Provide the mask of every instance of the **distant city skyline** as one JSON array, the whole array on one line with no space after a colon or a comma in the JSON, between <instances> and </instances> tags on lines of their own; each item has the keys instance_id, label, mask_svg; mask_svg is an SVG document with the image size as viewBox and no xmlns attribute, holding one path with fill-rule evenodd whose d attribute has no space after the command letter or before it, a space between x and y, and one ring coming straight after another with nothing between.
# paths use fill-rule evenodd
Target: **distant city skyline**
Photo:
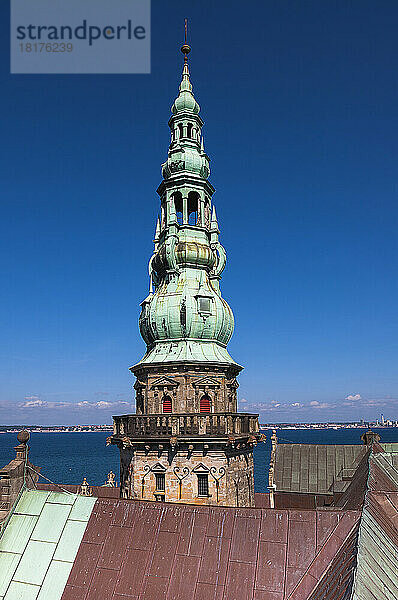
<instances>
[{"instance_id":1,"label":"distant city skyline","mask_svg":"<svg viewBox=\"0 0 398 600\"><path fill-rule=\"evenodd\" d=\"M160 203L156 192L169 141L168 110L176 96L182 68L181 47L184 16L190 18L191 78L205 124L205 146L210 158L221 237L229 258L220 286L235 314L235 333L228 347L233 358L245 368L239 378L239 409L260 414L260 422L354 421L398 418L398 322L397 318L398 216L396 165L398 155L396 77L398 6L383 0L376 5L366 0L358 6L310 2L304 6L254 2L249 12L233 0L226 11L222 4L184 6L174 0L166 4L154 1L152 13L152 74L144 76L26 76L9 74L9 3L0 5L1 49L0 60L2 136L0 163L3 205L1 225L3 292L1 300L2 338L0 389L0 424L111 423L111 415L134 412L133 378L127 368L141 359L145 348L138 331L139 305L148 293L147 263L152 251L151 237Z\"/></svg>"}]
</instances>

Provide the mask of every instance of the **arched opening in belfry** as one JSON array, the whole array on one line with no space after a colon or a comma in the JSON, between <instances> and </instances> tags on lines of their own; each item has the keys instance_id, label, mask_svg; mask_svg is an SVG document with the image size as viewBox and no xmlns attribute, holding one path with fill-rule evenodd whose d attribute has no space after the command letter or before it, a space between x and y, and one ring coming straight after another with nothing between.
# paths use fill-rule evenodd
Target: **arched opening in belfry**
<instances>
[{"instance_id":1,"label":"arched opening in belfry","mask_svg":"<svg viewBox=\"0 0 398 600\"><path fill-rule=\"evenodd\" d=\"M163 413L171 413L172 411L172 400L170 396L169 395L165 395L163 398L162 405L162 409Z\"/></svg>"},{"instance_id":2,"label":"arched opening in belfry","mask_svg":"<svg viewBox=\"0 0 398 600\"><path fill-rule=\"evenodd\" d=\"M161 231L163 231L165 229L166 225L166 202L165 198L162 199L161 210L160 223Z\"/></svg>"},{"instance_id":3,"label":"arched opening in belfry","mask_svg":"<svg viewBox=\"0 0 398 600\"><path fill-rule=\"evenodd\" d=\"M179 192L175 192L173 195L175 206L177 221L180 224L184 223L183 222L183 201L182 194Z\"/></svg>"},{"instance_id":4,"label":"arched opening in belfry","mask_svg":"<svg viewBox=\"0 0 398 600\"><path fill-rule=\"evenodd\" d=\"M211 401L210 396L206 393L201 397L200 402L200 413L210 413L211 411Z\"/></svg>"},{"instance_id":5,"label":"arched opening in belfry","mask_svg":"<svg viewBox=\"0 0 398 600\"><path fill-rule=\"evenodd\" d=\"M188 224L196 226L198 223L198 210L199 194L196 192L189 192L188 197Z\"/></svg>"},{"instance_id":6,"label":"arched opening in belfry","mask_svg":"<svg viewBox=\"0 0 398 600\"><path fill-rule=\"evenodd\" d=\"M210 226L210 207L209 200L206 196L204 206L204 223L205 227L209 228Z\"/></svg>"},{"instance_id":7,"label":"arched opening in belfry","mask_svg":"<svg viewBox=\"0 0 398 600\"><path fill-rule=\"evenodd\" d=\"M187 128L187 136L188 138L192 138L192 133L193 125L192 123L188 123Z\"/></svg>"},{"instance_id":8,"label":"arched opening in belfry","mask_svg":"<svg viewBox=\"0 0 398 600\"><path fill-rule=\"evenodd\" d=\"M183 126L180 122L180 124L178 124L179 136L177 137L182 138L183 136Z\"/></svg>"}]
</instances>

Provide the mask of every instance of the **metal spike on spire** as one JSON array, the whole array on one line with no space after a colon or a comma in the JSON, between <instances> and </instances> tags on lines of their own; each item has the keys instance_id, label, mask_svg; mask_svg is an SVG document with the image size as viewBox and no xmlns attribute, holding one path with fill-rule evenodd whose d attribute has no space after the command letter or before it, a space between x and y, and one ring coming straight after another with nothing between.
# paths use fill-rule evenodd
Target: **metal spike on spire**
<instances>
[{"instance_id":1,"label":"metal spike on spire","mask_svg":"<svg viewBox=\"0 0 398 600\"><path fill-rule=\"evenodd\" d=\"M217 219L215 206L213 204L212 212L211 223L211 227L209 227L213 230L218 230L218 223Z\"/></svg>"},{"instance_id":2,"label":"metal spike on spire","mask_svg":"<svg viewBox=\"0 0 398 600\"><path fill-rule=\"evenodd\" d=\"M185 19L185 41L181 48L181 51L184 55L184 64L182 81L180 87L180 91L187 90L192 92L192 86L189 79L188 56L191 50L191 48L187 42L187 19Z\"/></svg>"},{"instance_id":3,"label":"metal spike on spire","mask_svg":"<svg viewBox=\"0 0 398 600\"><path fill-rule=\"evenodd\" d=\"M181 51L184 55L184 64L187 64L188 60L188 54L190 53L191 49L191 48L187 42L187 23L188 23L187 19L185 19L184 32L185 33L184 38L184 43L182 47L181 46Z\"/></svg>"},{"instance_id":4,"label":"metal spike on spire","mask_svg":"<svg viewBox=\"0 0 398 600\"><path fill-rule=\"evenodd\" d=\"M160 221L158 216L157 221L155 235L154 242L158 241L160 234Z\"/></svg>"},{"instance_id":5,"label":"metal spike on spire","mask_svg":"<svg viewBox=\"0 0 398 600\"><path fill-rule=\"evenodd\" d=\"M202 134L201 139L201 151L204 152L204 139Z\"/></svg>"}]
</instances>

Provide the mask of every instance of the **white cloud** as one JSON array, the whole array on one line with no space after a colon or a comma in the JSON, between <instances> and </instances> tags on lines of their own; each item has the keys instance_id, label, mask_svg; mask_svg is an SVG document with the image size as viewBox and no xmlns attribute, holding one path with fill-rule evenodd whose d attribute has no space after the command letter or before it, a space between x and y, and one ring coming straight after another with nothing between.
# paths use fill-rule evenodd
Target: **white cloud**
<instances>
[{"instance_id":1,"label":"white cloud","mask_svg":"<svg viewBox=\"0 0 398 600\"><path fill-rule=\"evenodd\" d=\"M28 400L24 402L19 404L20 409L21 408L38 408L47 407L47 402L43 401L36 397L36 399L27 399L30 398L34 398L32 397L27 397L24 399Z\"/></svg>"},{"instance_id":2,"label":"white cloud","mask_svg":"<svg viewBox=\"0 0 398 600\"><path fill-rule=\"evenodd\" d=\"M310 406L315 406L313 407L318 406L319 406L320 403L317 401L311 401L310 404Z\"/></svg>"},{"instance_id":3,"label":"white cloud","mask_svg":"<svg viewBox=\"0 0 398 600\"><path fill-rule=\"evenodd\" d=\"M353 395L349 395L344 399L347 400L352 401L356 401L361 399L361 395L359 394L355 394Z\"/></svg>"},{"instance_id":4,"label":"white cloud","mask_svg":"<svg viewBox=\"0 0 398 600\"><path fill-rule=\"evenodd\" d=\"M111 401L102 401L92 402L86 401L82 401L77 403L76 402L76 406L80 408L106 409L115 407L120 406L130 406L130 403L125 401L109 402Z\"/></svg>"},{"instance_id":5,"label":"white cloud","mask_svg":"<svg viewBox=\"0 0 398 600\"><path fill-rule=\"evenodd\" d=\"M239 403L247 403L248 402L247 399L243 398L239 400Z\"/></svg>"},{"instance_id":6,"label":"white cloud","mask_svg":"<svg viewBox=\"0 0 398 600\"><path fill-rule=\"evenodd\" d=\"M96 408L102 409L111 407L113 404L112 402L104 401L99 401L93 406ZM119 402L118 404L120 404Z\"/></svg>"},{"instance_id":7,"label":"white cloud","mask_svg":"<svg viewBox=\"0 0 398 600\"><path fill-rule=\"evenodd\" d=\"M294 402L296 403L292 403L291 406L297 408L303 406L298 402Z\"/></svg>"},{"instance_id":8,"label":"white cloud","mask_svg":"<svg viewBox=\"0 0 398 600\"><path fill-rule=\"evenodd\" d=\"M130 407L131 403L124 401L118 401L112 402L104 401L88 402L90 401L70 402L52 402L44 401L37 397L25 397L25 401L18 404L19 409L55 409L66 408L71 410L90 409L109 409L119 407Z\"/></svg>"}]
</instances>

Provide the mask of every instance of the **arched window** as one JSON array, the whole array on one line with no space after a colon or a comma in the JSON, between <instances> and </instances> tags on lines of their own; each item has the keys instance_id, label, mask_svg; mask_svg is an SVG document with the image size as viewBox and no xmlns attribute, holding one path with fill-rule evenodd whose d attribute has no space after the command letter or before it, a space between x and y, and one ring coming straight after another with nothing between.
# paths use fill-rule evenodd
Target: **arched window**
<instances>
[{"instance_id":1,"label":"arched window","mask_svg":"<svg viewBox=\"0 0 398 600\"><path fill-rule=\"evenodd\" d=\"M177 222L180 224L184 223L183 222L183 202L182 195L180 192L176 192L174 195L175 208L176 212Z\"/></svg>"},{"instance_id":2,"label":"arched window","mask_svg":"<svg viewBox=\"0 0 398 600\"><path fill-rule=\"evenodd\" d=\"M188 223L195 226L197 225L198 217L198 194L195 192L190 192L188 195Z\"/></svg>"},{"instance_id":3,"label":"arched window","mask_svg":"<svg viewBox=\"0 0 398 600\"><path fill-rule=\"evenodd\" d=\"M168 395L167 395L163 397L163 413L171 413L172 411L172 400L170 396Z\"/></svg>"},{"instance_id":4,"label":"arched window","mask_svg":"<svg viewBox=\"0 0 398 600\"><path fill-rule=\"evenodd\" d=\"M179 136L179 138L182 138L183 136L183 126L180 122L180 124L178 124Z\"/></svg>"},{"instance_id":5,"label":"arched window","mask_svg":"<svg viewBox=\"0 0 398 600\"><path fill-rule=\"evenodd\" d=\"M207 197L206 197L205 201L204 210L204 223L205 227L209 228L210 224L210 210L209 201Z\"/></svg>"},{"instance_id":6,"label":"arched window","mask_svg":"<svg viewBox=\"0 0 398 600\"><path fill-rule=\"evenodd\" d=\"M211 402L210 398L208 394L204 394L200 400L200 413L210 413L211 411Z\"/></svg>"},{"instance_id":7,"label":"arched window","mask_svg":"<svg viewBox=\"0 0 398 600\"><path fill-rule=\"evenodd\" d=\"M192 131L193 125L192 123L188 123L187 128L187 136L188 138L192 138Z\"/></svg>"}]
</instances>

